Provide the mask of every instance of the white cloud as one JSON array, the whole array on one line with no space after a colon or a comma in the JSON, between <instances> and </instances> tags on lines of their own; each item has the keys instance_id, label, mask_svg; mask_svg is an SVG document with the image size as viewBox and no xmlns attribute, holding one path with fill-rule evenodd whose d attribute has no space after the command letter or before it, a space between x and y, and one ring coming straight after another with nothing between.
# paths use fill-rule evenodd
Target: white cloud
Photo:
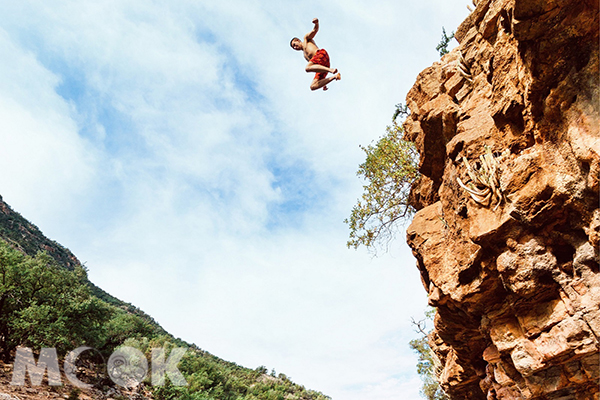
<instances>
[{"instance_id":1,"label":"white cloud","mask_svg":"<svg viewBox=\"0 0 600 400\"><path fill-rule=\"evenodd\" d=\"M0 168L3 172L0 176L0 188L7 201L19 206L20 211L41 222L58 223L59 219L53 218L51 214L62 207L68 208L73 206L73 202L84 194L92 179L96 152L77 133L77 125L71 117L72 111L68 104L54 91L61 79L47 70L39 63L34 54L20 48L13 42L5 31L0 30L0 51L3 55L3 60L0 64L0 140Z\"/></svg>"},{"instance_id":2,"label":"white cloud","mask_svg":"<svg viewBox=\"0 0 600 400\"><path fill-rule=\"evenodd\" d=\"M226 359L254 368L262 364L291 376L297 382L342 399L418 398L415 358L407 344L414 335L408 319L421 313L425 298L412 256L399 237L390 254L372 260L365 252L346 250L347 228L343 223L362 187L354 172L364 156L358 146L382 136L394 110L420 71L434 61L442 24L450 32L467 10L459 1L405 2L384 1L290 2L197 1L153 2L103 0L95 2L10 2L0 16L0 51L7 56L0 66L0 169L11 172L0 177L0 192L11 205L87 262L92 280L109 292L144 309L176 335ZM305 61L289 47L290 37L306 34L315 15L322 20L317 42L328 50L344 77L326 93L309 91L310 76L304 72Z\"/></svg>"}]
</instances>

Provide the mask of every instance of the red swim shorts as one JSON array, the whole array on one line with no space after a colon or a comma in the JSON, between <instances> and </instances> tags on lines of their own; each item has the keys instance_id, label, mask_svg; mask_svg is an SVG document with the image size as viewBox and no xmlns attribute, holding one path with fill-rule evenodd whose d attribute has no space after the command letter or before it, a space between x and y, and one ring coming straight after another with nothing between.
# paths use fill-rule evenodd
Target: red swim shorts
<instances>
[{"instance_id":1,"label":"red swim shorts","mask_svg":"<svg viewBox=\"0 0 600 400\"><path fill-rule=\"evenodd\" d=\"M328 67L329 69L330 65L330 60L327 51L324 49L319 49L315 54L310 60L310 62L324 66ZM318 80L325 79L327 75L327 72L322 72L320 73L316 73L314 78Z\"/></svg>"}]
</instances>

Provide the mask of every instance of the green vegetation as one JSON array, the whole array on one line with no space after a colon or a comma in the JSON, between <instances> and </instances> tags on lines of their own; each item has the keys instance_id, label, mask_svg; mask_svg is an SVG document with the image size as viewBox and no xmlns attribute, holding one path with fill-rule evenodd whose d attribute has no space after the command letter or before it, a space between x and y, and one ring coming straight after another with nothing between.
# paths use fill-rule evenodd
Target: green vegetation
<instances>
[{"instance_id":1,"label":"green vegetation","mask_svg":"<svg viewBox=\"0 0 600 400\"><path fill-rule=\"evenodd\" d=\"M428 342L428 333L426 330L426 320L432 321L435 311L434 309L430 309L426 314L426 319L417 322L413 321L417 331L420 335L420 337L409 342L410 346L418 355L417 371L423 381L423 385L421 389L422 396L429 400L448 400L448 398L441 388L437 380L438 370L439 366L436 362L436 358L431 349Z\"/></svg>"},{"instance_id":2,"label":"green vegetation","mask_svg":"<svg viewBox=\"0 0 600 400\"><path fill-rule=\"evenodd\" d=\"M74 270L81 267L81 265L75 256L67 249L58 243L47 238L43 234L35 225L31 223L18 213L12 210L7 204L2 201L2 197L0 195L0 238L6 241L12 246L27 255L34 257L41 251L45 252L55 261L57 265L68 270ZM150 316L131 304L122 301L112 296L92 283L87 279L85 283L89 288L93 296L113 306L120 308L128 313L134 314L145 320L162 334L167 333Z\"/></svg>"},{"instance_id":3,"label":"green vegetation","mask_svg":"<svg viewBox=\"0 0 600 400\"><path fill-rule=\"evenodd\" d=\"M72 271L59 266L53 258L41 252L34 257L27 256L0 240L0 351L4 360L8 361L17 346L24 346L34 348L55 347L60 355L83 345L93 347L105 353L109 354L126 339L134 337L154 337L164 333L162 329L141 316L130 313L125 309L110 304L94 296L89 286L85 268L77 264Z\"/></svg>"},{"instance_id":4,"label":"green vegetation","mask_svg":"<svg viewBox=\"0 0 600 400\"><path fill-rule=\"evenodd\" d=\"M350 229L350 239L346 246L357 248L361 245L372 248L377 244L387 244L394 236L398 221L409 217L414 210L408 203L411 186L419 176L418 169L418 154L413 143L403 139L403 127L394 121L392 125L387 127L386 133L376 144L361 148L366 154L366 161L360 165L357 175L363 177L368 183L364 188L362 197L352 210L350 218L345 220ZM408 112L398 104L394 120L399 115Z\"/></svg>"},{"instance_id":5,"label":"green vegetation","mask_svg":"<svg viewBox=\"0 0 600 400\"><path fill-rule=\"evenodd\" d=\"M187 387L177 387L168 382L165 386L152 388L156 400L187 399L220 400L279 400L288 399L325 400L330 398L293 383L284 375L267 375L265 366L252 370L220 359L168 334L149 317L133 307L120 302L109 296L110 303L96 297L90 287L85 268L78 265L71 271L59 266L54 259L42 252L33 257L27 256L0 239L0 352L5 362L12 362L16 346L26 346L38 350L43 347L55 347L60 355L83 345L93 347L108 357L120 344L138 348L150 358L151 348L164 347L167 353L174 347L187 347L188 351L178 366L188 383Z\"/></svg>"},{"instance_id":6,"label":"green vegetation","mask_svg":"<svg viewBox=\"0 0 600 400\"><path fill-rule=\"evenodd\" d=\"M96 347L101 345L103 326L110 316L110 308L106 304L91 296L85 283L86 273L82 266L72 271L58 267L48 255L40 254L33 259L11 248L5 242L0 242L0 346L4 360L8 360L13 350L19 345L37 348L44 347L56 347L59 352L73 349L81 343L86 343Z\"/></svg>"},{"instance_id":7,"label":"green vegetation","mask_svg":"<svg viewBox=\"0 0 600 400\"><path fill-rule=\"evenodd\" d=\"M154 388L154 399L159 400L187 399L196 400L280 400L288 399L317 400L327 400L331 398L320 393L306 389L302 386L295 384L283 374L276 375L274 371L268 376L266 367L261 366L253 370L242 367L234 363L224 361L198 348L164 335L151 338L144 337L135 339L128 339L122 344L140 349L150 360L152 348L163 347L167 355L173 347L190 346L178 366L188 383L186 387L172 385L168 378L164 386ZM145 380L149 384L149 376Z\"/></svg>"},{"instance_id":8,"label":"green vegetation","mask_svg":"<svg viewBox=\"0 0 600 400\"><path fill-rule=\"evenodd\" d=\"M452 32L449 37L446 32L444 27L442 27L442 37L440 43L436 46L436 50L439 52L440 56L441 57L449 52L448 50L448 46L450 42L454 37L455 36L454 32Z\"/></svg>"},{"instance_id":9,"label":"green vegetation","mask_svg":"<svg viewBox=\"0 0 600 400\"><path fill-rule=\"evenodd\" d=\"M402 117L402 119L405 119L409 114L410 116L410 111L407 105L401 103L397 103L395 107L396 108L393 115L392 120L394 122L396 121L398 117Z\"/></svg>"},{"instance_id":10,"label":"green vegetation","mask_svg":"<svg viewBox=\"0 0 600 400\"><path fill-rule=\"evenodd\" d=\"M0 196L0 356L7 362L12 362L17 345L30 347L36 351L43 347L55 347L59 355L64 356L66 352L85 345L95 348L107 359L118 346L125 345L138 348L150 358L150 348L164 347L167 354L173 346L189 348L178 366L189 384L185 387L174 387L168 380L166 386L150 388L157 400L186 399L221 400L270 400L281 399L326 400L330 397L295 384L283 374L267 373L267 368L262 366L254 370L226 361L170 335L151 317L136 307L115 298L90 282L85 268L69 250L45 237L39 229L9 207ZM70 398L78 398L78 393L72 392ZM110 382L104 381L96 384L102 385ZM150 384L150 376L145 383Z\"/></svg>"}]
</instances>

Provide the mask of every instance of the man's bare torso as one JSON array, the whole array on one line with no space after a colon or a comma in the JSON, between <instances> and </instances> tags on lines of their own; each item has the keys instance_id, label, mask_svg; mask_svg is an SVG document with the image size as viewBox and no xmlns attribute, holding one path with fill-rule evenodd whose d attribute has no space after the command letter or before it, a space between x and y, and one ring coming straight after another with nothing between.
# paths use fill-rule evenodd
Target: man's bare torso
<instances>
[{"instance_id":1,"label":"man's bare torso","mask_svg":"<svg viewBox=\"0 0 600 400\"><path fill-rule=\"evenodd\" d=\"M303 49L304 56L307 61L310 61L315 54L319 49L314 41L315 40L307 40L307 38L305 38L304 45L304 51Z\"/></svg>"}]
</instances>

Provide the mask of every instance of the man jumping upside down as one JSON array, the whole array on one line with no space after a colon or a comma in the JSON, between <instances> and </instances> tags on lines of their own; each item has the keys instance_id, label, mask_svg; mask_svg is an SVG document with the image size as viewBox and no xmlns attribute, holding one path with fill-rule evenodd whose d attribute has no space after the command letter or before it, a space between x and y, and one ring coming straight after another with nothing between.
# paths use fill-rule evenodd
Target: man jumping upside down
<instances>
[{"instance_id":1,"label":"man jumping upside down","mask_svg":"<svg viewBox=\"0 0 600 400\"><path fill-rule=\"evenodd\" d=\"M311 32L304 36L303 41L296 37L291 40L290 44L292 48L298 51L303 51L304 56L308 63L305 69L307 73L316 73L314 78L310 86L311 90L317 90L321 88L328 91L327 85L334 80L341 80L341 75L338 70L330 67L330 63L329 56L326 50L318 48L314 40L319 28L319 22L316 17L313 21L314 26ZM328 73L335 75L327 78Z\"/></svg>"}]
</instances>

